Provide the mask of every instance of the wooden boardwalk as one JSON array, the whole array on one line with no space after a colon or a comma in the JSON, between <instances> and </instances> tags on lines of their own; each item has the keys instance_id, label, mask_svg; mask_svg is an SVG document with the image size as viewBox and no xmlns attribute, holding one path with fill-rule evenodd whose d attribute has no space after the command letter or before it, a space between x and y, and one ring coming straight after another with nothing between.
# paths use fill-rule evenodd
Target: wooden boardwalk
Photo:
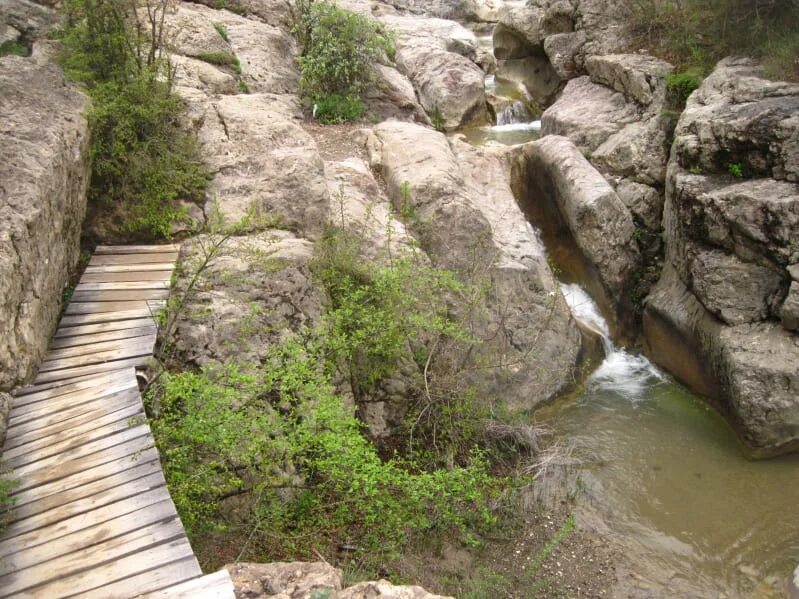
<instances>
[{"instance_id":1,"label":"wooden boardwalk","mask_svg":"<svg viewBox=\"0 0 799 599\"><path fill-rule=\"evenodd\" d=\"M167 298L178 247L170 246L99 246L74 292L35 381L14 396L2 458L20 484L13 491L14 504L7 529L0 536L0 597L55 599L69 597L92 598L233 598L233 587L226 570L203 577L168 492L140 396L134 368L147 364L157 336L154 315Z\"/></svg>"}]
</instances>

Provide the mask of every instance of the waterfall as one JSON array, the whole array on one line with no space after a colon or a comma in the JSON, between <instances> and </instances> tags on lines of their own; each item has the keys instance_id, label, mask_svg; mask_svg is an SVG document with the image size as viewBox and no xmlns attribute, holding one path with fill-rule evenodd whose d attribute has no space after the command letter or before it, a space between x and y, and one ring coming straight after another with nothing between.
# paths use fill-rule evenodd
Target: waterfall
<instances>
[{"instance_id":1,"label":"waterfall","mask_svg":"<svg viewBox=\"0 0 799 599\"><path fill-rule=\"evenodd\" d=\"M532 115L523 101L515 101L512 103L505 107L502 111L497 113L497 120L496 124L499 126L526 123L530 122L532 119Z\"/></svg>"},{"instance_id":2,"label":"waterfall","mask_svg":"<svg viewBox=\"0 0 799 599\"><path fill-rule=\"evenodd\" d=\"M652 383L665 380L664 376L645 356L632 354L622 348L617 348L612 340L607 322L602 316L596 304L586 291L576 284L561 284L561 290L574 317L584 326L601 337L606 358L589 379L590 384L601 390L612 391L633 402L644 399L646 390Z\"/></svg>"}]
</instances>

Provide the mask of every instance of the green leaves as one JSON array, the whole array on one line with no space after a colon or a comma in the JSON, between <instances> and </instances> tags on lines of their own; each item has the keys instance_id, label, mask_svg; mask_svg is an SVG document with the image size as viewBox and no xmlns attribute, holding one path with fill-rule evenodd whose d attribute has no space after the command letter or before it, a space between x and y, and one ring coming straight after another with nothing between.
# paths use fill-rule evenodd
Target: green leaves
<instances>
[{"instance_id":1,"label":"green leaves","mask_svg":"<svg viewBox=\"0 0 799 599\"><path fill-rule=\"evenodd\" d=\"M316 115L324 124L358 119L364 111L360 96L366 86L371 82L373 63L391 58L395 52L391 36L385 32L379 23L330 3L319 1L303 7L302 23L297 26L297 31L302 33L301 40L304 46L299 62L301 73L301 87L304 97L312 104L316 105Z\"/></svg>"}]
</instances>

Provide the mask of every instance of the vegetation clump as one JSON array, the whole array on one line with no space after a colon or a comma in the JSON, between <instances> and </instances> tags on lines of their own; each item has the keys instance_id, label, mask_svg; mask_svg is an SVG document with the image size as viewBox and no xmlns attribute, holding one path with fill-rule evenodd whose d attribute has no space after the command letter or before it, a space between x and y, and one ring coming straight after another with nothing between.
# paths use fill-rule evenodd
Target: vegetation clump
<instances>
[{"instance_id":1,"label":"vegetation clump","mask_svg":"<svg viewBox=\"0 0 799 599\"><path fill-rule=\"evenodd\" d=\"M392 37L378 22L324 1L312 2L301 2L295 32L302 47L299 63L301 74L301 91L308 104L315 106L315 117L325 124L356 120L362 116L365 110L362 98L363 91L372 80L374 63L393 58L394 48Z\"/></svg>"},{"instance_id":2,"label":"vegetation clump","mask_svg":"<svg viewBox=\"0 0 799 599\"><path fill-rule=\"evenodd\" d=\"M84 84L93 101L89 117L92 133L92 173L89 194L90 200L121 213L121 230L156 237L169 237L173 225L184 213L178 206L180 200L200 200L207 185L208 175L200 159L195 138L181 127L180 120L185 106L172 90L172 73L167 55L163 51L163 16L167 0L149 0L142 6L122 0L69 0L64 3L65 25L62 34L63 44L62 63L69 76Z\"/></svg>"},{"instance_id":3,"label":"vegetation clump","mask_svg":"<svg viewBox=\"0 0 799 599\"><path fill-rule=\"evenodd\" d=\"M763 62L767 75L779 79L799 80L799 29L795 26L799 21L799 3L793 0L629 0L631 24L637 48L643 46L675 63L679 70L673 77L669 85L686 97L692 88L696 87L698 78L710 72L718 60L728 55L742 55L755 57Z\"/></svg>"}]
</instances>

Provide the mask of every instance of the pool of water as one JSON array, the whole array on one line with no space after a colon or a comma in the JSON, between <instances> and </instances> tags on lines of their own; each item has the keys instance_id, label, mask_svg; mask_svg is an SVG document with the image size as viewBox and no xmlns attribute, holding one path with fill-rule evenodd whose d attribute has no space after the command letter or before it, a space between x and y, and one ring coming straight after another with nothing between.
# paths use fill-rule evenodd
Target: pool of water
<instances>
[{"instance_id":1,"label":"pool of water","mask_svg":"<svg viewBox=\"0 0 799 599\"><path fill-rule=\"evenodd\" d=\"M538 415L562 437L570 440L584 463L570 467L569 479L574 487L578 517L608 535L627 551L632 568L642 579L622 596L783 597L786 579L799 562L799 454L760 462L747 459L731 429L719 414L651 364L645 357L615 348L607 337L608 354L578 393L557 402ZM590 322L594 330L608 330L593 303L574 286L564 286L564 292L578 319Z\"/></svg>"},{"instance_id":2,"label":"pool of water","mask_svg":"<svg viewBox=\"0 0 799 599\"><path fill-rule=\"evenodd\" d=\"M490 141L497 142L506 145L512 145L521 144L536 140L540 137L540 121L534 121L530 123L521 123L508 125L472 127L458 131L466 137L468 141L474 145L480 146L485 144Z\"/></svg>"}]
</instances>

